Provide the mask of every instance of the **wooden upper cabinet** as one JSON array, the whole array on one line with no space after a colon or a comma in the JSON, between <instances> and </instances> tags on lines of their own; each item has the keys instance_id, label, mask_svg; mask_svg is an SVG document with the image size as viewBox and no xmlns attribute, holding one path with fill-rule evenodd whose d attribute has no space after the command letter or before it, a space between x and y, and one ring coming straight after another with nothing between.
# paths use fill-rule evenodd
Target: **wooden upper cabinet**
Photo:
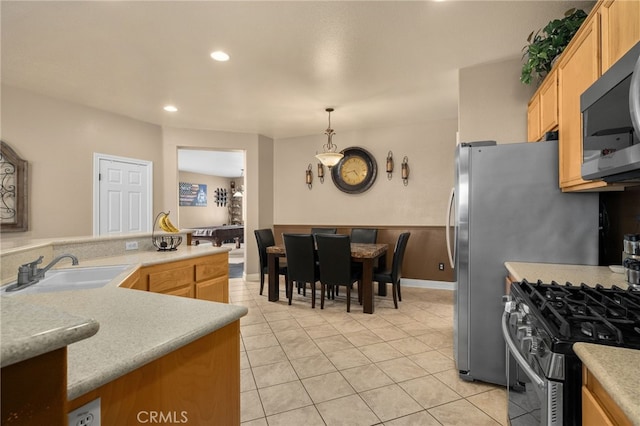
<instances>
[{"instance_id":1,"label":"wooden upper cabinet","mask_svg":"<svg viewBox=\"0 0 640 426\"><path fill-rule=\"evenodd\" d=\"M558 68L559 108L559 185L564 190L576 190L591 189L607 185L603 181L584 181L581 176L582 152L582 117L580 109L580 96L600 75L599 50L600 52L599 21L597 14L589 16L561 57Z\"/></svg>"},{"instance_id":2,"label":"wooden upper cabinet","mask_svg":"<svg viewBox=\"0 0 640 426\"><path fill-rule=\"evenodd\" d=\"M540 88L540 116L541 138L547 132L555 129L558 125L558 81L557 70L553 70L547 77Z\"/></svg>"},{"instance_id":3,"label":"wooden upper cabinet","mask_svg":"<svg viewBox=\"0 0 640 426\"><path fill-rule=\"evenodd\" d=\"M531 99L528 106L528 141L539 141L547 131L557 128L559 132L559 184L563 191L600 190L620 185L614 184L608 185L602 181L584 181L581 176L582 154L582 117L580 109L580 95L632 47L640 40L640 0L600 0L593 9L560 58L557 65L547 77Z\"/></svg>"},{"instance_id":4,"label":"wooden upper cabinet","mask_svg":"<svg viewBox=\"0 0 640 426\"><path fill-rule=\"evenodd\" d=\"M558 126L558 84L557 69L553 69L543 82L530 101L528 107L528 142L534 142L542 140L546 132L555 130Z\"/></svg>"},{"instance_id":5,"label":"wooden upper cabinet","mask_svg":"<svg viewBox=\"0 0 640 426\"><path fill-rule=\"evenodd\" d=\"M530 101L528 107L528 142L534 142L542 140L546 132L555 130L558 126L558 77L557 69L553 69L543 82Z\"/></svg>"},{"instance_id":6,"label":"wooden upper cabinet","mask_svg":"<svg viewBox=\"0 0 640 426\"><path fill-rule=\"evenodd\" d=\"M535 142L539 140L541 135L540 116L540 97L537 93L530 101L528 107L527 115L528 129L528 142Z\"/></svg>"},{"instance_id":7,"label":"wooden upper cabinet","mask_svg":"<svg viewBox=\"0 0 640 426\"><path fill-rule=\"evenodd\" d=\"M601 42L602 74L606 71L632 47L640 40L640 0L606 0L601 5L599 10L601 26L601 32L602 44Z\"/></svg>"}]
</instances>

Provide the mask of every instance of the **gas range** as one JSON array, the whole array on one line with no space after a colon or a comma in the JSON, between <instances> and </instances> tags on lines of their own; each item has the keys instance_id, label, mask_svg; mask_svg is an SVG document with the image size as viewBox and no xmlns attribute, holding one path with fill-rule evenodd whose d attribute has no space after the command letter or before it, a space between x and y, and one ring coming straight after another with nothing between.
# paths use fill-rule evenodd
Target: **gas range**
<instances>
[{"instance_id":1,"label":"gas range","mask_svg":"<svg viewBox=\"0 0 640 426\"><path fill-rule=\"evenodd\" d=\"M640 349L640 292L632 289L626 290L618 287L606 288L600 285L590 287L585 285L573 286L569 284L561 285L555 282L545 284L541 282L531 283L524 281L513 284L511 288L513 300L523 308L528 307L530 314L524 321L530 320L543 329L551 337L552 351L558 353L572 353L571 346L578 341Z\"/></svg>"},{"instance_id":2,"label":"gas range","mask_svg":"<svg viewBox=\"0 0 640 426\"><path fill-rule=\"evenodd\" d=\"M515 410L516 414L509 413L512 422L528 420L540 425L581 424L580 406L581 363L572 349L573 343L582 342L640 349L640 291L616 287L606 288L600 285L593 286L535 282L522 281L511 284L511 293L506 300L502 328L509 355L508 381L510 385L509 398L516 408L525 405L525 410Z\"/></svg>"}]
</instances>

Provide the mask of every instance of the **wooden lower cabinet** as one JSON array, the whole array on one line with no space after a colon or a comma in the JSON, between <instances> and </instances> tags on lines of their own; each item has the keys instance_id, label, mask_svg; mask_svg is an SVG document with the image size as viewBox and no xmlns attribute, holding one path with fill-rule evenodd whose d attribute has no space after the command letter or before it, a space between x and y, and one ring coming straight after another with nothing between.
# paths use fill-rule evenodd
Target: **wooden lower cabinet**
<instances>
[{"instance_id":1,"label":"wooden lower cabinet","mask_svg":"<svg viewBox=\"0 0 640 426\"><path fill-rule=\"evenodd\" d=\"M11 365L2 368L0 373L1 385L1 425L29 426L38 425L58 426L67 425L67 414L64 408L66 403L67 387L67 346Z\"/></svg>"},{"instance_id":2,"label":"wooden lower cabinet","mask_svg":"<svg viewBox=\"0 0 640 426\"><path fill-rule=\"evenodd\" d=\"M228 288L227 279L223 278L214 279L196 283L195 286L195 293L194 297L197 299L215 301L228 301Z\"/></svg>"},{"instance_id":3,"label":"wooden lower cabinet","mask_svg":"<svg viewBox=\"0 0 640 426\"><path fill-rule=\"evenodd\" d=\"M67 411L70 412L97 398L101 398L101 425L106 426L134 425L154 422L150 419L165 419L164 424L221 425L240 425L240 362L239 319L232 323L216 331L178 349L86 394L68 402Z\"/></svg>"},{"instance_id":4,"label":"wooden lower cabinet","mask_svg":"<svg viewBox=\"0 0 640 426\"><path fill-rule=\"evenodd\" d=\"M228 253L224 252L211 255L143 267L138 270L136 278L131 277L123 286L129 288L191 298L227 303L229 299L228 282Z\"/></svg>"},{"instance_id":5,"label":"wooden lower cabinet","mask_svg":"<svg viewBox=\"0 0 640 426\"><path fill-rule=\"evenodd\" d=\"M611 397L587 368L583 366L582 406L582 426L609 426L618 425L623 426L632 424L626 416Z\"/></svg>"}]
</instances>

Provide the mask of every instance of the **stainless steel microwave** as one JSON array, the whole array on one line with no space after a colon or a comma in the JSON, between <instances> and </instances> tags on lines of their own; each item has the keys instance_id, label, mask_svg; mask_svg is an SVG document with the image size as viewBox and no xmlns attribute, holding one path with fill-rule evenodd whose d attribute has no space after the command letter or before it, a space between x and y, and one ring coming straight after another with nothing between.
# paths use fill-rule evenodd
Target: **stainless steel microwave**
<instances>
[{"instance_id":1,"label":"stainless steel microwave","mask_svg":"<svg viewBox=\"0 0 640 426\"><path fill-rule=\"evenodd\" d=\"M583 161L581 171L583 178L589 180L602 180L609 182L640 181L640 41L621 58L581 95L580 104L582 113Z\"/></svg>"}]
</instances>

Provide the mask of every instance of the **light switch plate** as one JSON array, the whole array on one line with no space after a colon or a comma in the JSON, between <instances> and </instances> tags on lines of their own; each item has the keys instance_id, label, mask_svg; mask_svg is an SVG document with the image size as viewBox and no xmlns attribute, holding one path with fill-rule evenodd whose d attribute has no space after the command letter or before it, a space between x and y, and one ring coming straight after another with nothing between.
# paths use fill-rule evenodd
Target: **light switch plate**
<instances>
[{"instance_id":1,"label":"light switch plate","mask_svg":"<svg viewBox=\"0 0 640 426\"><path fill-rule=\"evenodd\" d=\"M129 241L125 243L125 250L137 250L138 248L138 242L136 241Z\"/></svg>"}]
</instances>

